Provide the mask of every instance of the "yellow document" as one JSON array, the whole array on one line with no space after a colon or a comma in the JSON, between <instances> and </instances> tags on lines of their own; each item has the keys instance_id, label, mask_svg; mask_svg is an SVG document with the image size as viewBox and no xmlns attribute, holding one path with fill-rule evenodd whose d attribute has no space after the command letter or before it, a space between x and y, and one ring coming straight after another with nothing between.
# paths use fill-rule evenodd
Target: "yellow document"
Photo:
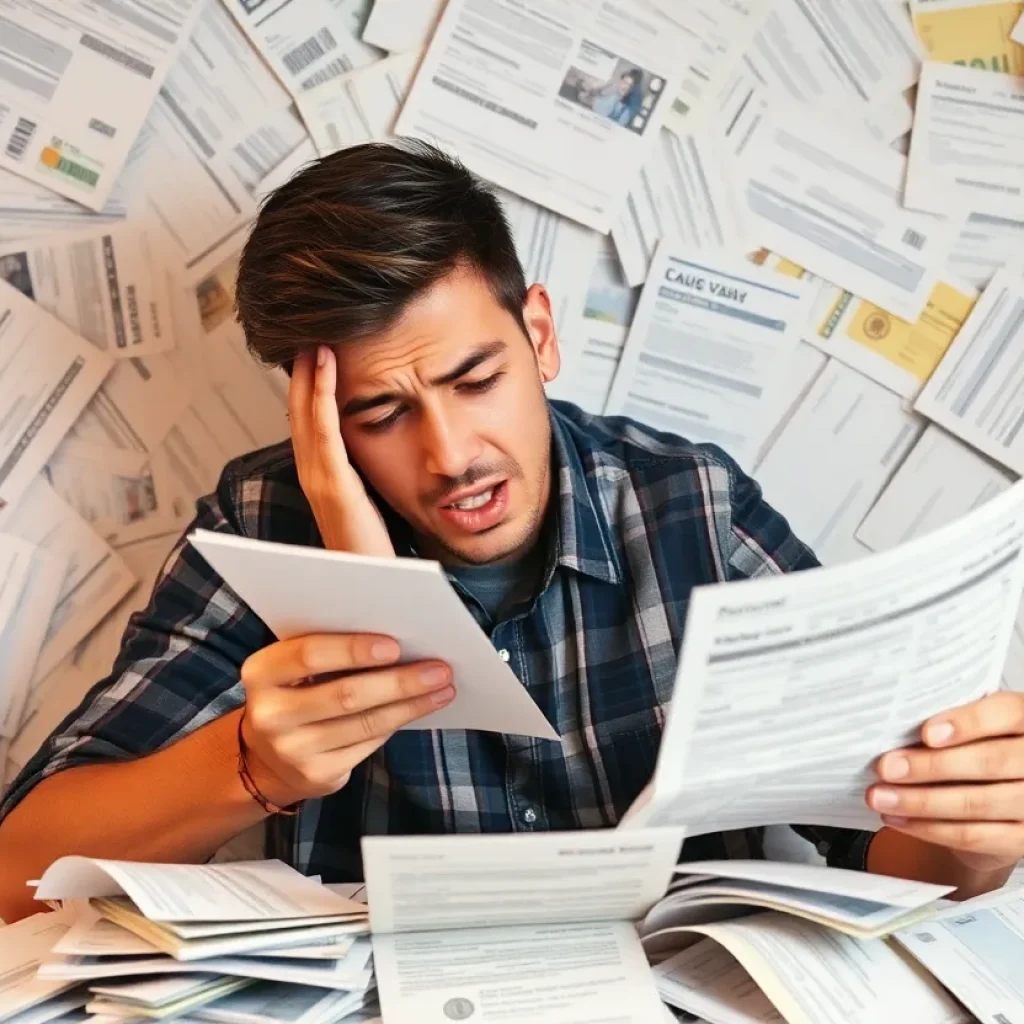
<instances>
[{"instance_id":1,"label":"yellow document","mask_svg":"<svg viewBox=\"0 0 1024 1024\"><path fill-rule=\"evenodd\" d=\"M798 279L803 277L806 273L805 269L789 260L762 247L747 257L755 264L775 271L786 276Z\"/></svg>"},{"instance_id":2,"label":"yellow document","mask_svg":"<svg viewBox=\"0 0 1024 1024\"><path fill-rule=\"evenodd\" d=\"M940 280L933 289L925 309L916 324L904 321L869 302L855 298L850 292L835 290L823 300L816 339L809 339L819 348L905 398L914 398L933 373L974 304L977 294L969 285Z\"/></svg>"},{"instance_id":3,"label":"yellow document","mask_svg":"<svg viewBox=\"0 0 1024 1024\"><path fill-rule=\"evenodd\" d=\"M1024 48L1011 38L1014 27L1024 12L1024 0L912 0L911 7L915 28L931 60L1018 75L1024 74Z\"/></svg>"}]
</instances>

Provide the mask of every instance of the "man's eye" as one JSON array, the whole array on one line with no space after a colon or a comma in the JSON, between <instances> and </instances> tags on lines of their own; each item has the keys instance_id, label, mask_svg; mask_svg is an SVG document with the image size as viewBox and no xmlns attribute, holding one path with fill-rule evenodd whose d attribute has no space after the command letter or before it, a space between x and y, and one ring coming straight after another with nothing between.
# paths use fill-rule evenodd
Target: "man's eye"
<instances>
[{"instance_id":1,"label":"man's eye","mask_svg":"<svg viewBox=\"0 0 1024 1024\"><path fill-rule=\"evenodd\" d=\"M371 432L380 432L386 430L396 422L402 414L403 410L401 408L397 408L386 417L380 420L364 422L363 428Z\"/></svg>"},{"instance_id":2,"label":"man's eye","mask_svg":"<svg viewBox=\"0 0 1024 1024\"><path fill-rule=\"evenodd\" d=\"M466 381L457 385L458 391L473 393L481 393L490 390L500 379L504 375L503 371L494 374L486 378L476 381Z\"/></svg>"}]
</instances>

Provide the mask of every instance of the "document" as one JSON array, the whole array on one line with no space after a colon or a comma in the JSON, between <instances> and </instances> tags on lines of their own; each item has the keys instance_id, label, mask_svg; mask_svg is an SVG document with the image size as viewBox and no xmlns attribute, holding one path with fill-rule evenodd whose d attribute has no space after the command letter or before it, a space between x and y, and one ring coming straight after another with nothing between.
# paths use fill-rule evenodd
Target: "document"
<instances>
[{"instance_id":1,"label":"document","mask_svg":"<svg viewBox=\"0 0 1024 1024\"><path fill-rule=\"evenodd\" d=\"M611 230L627 282L632 286L641 285L646 278L658 242L666 236L694 250L742 249L745 230L741 209L734 198L740 194L732 173L731 156L724 143L708 132L678 134L663 128L652 157L642 169L628 194L621 214Z\"/></svg>"},{"instance_id":2,"label":"document","mask_svg":"<svg viewBox=\"0 0 1024 1024\"><path fill-rule=\"evenodd\" d=\"M216 1004L205 1007L193 1016L213 1024L324 1024L339 1019L347 1006L354 1001L354 994L291 984L286 986L262 982L217 1000Z\"/></svg>"},{"instance_id":3,"label":"document","mask_svg":"<svg viewBox=\"0 0 1024 1024\"><path fill-rule=\"evenodd\" d=\"M403 0L374 0L361 37L364 42L393 53L420 50L427 45L445 4L445 0L419 0L411 5Z\"/></svg>"},{"instance_id":4,"label":"document","mask_svg":"<svg viewBox=\"0 0 1024 1024\"><path fill-rule=\"evenodd\" d=\"M290 155L298 147L309 141L309 133L293 105L275 111L254 127L243 127L238 133L229 136L223 147L223 151L208 161L207 166L220 178L235 178L255 202L259 187L265 177Z\"/></svg>"},{"instance_id":5,"label":"document","mask_svg":"<svg viewBox=\"0 0 1024 1024\"><path fill-rule=\"evenodd\" d=\"M675 690L659 752L652 801L639 821L650 826L686 825L688 835L772 823L812 823L876 830L880 819L865 805L865 789L876 780L873 763L886 751L918 742L920 725L931 716L996 691L1023 587L1024 484L1019 484L962 519L900 548L844 566L696 589L690 601Z\"/></svg>"},{"instance_id":6,"label":"document","mask_svg":"<svg viewBox=\"0 0 1024 1024\"><path fill-rule=\"evenodd\" d=\"M1011 32L1011 39L1022 46L1024 46L1024 12L1019 19Z\"/></svg>"},{"instance_id":7,"label":"document","mask_svg":"<svg viewBox=\"0 0 1024 1024\"><path fill-rule=\"evenodd\" d=\"M928 61L923 67L917 94L915 118L910 147L904 200L907 208L941 214L955 208L1024 220L1024 78L970 67L960 67Z\"/></svg>"},{"instance_id":8,"label":"document","mask_svg":"<svg viewBox=\"0 0 1024 1024\"><path fill-rule=\"evenodd\" d=\"M611 229L627 190L652 150L672 97L678 93L681 30L656 10L616 0L598 5L561 0L521 3L510 0L449 0L396 125L396 133L431 140L456 152L470 169L506 189L600 231Z\"/></svg>"},{"instance_id":9,"label":"document","mask_svg":"<svg viewBox=\"0 0 1024 1024\"><path fill-rule=\"evenodd\" d=\"M280 639L313 633L378 633L394 637L400 643L403 661L437 658L450 664L456 695L449 705L405 726L411 729L473 729L538 737L558 741L559 737L517 677L497 653L449 583L439 563L424 559L380 558L253 540L198 529L189 536L196 549ZM360 603L343 607L328 596L342 592L360 594Z\"/></svg>"},{"instance_id":10,"label":"document","mask_svg":"<svg viewBox=\"0 0 1024 1024\"><path fill-rule=\"evenodd\" d=\"M960 225L955 218L945 220L903 208L902 193L906 161L900 154L850 127L840 132L827 120L808 111L782 115L782 106L773 107L774 121L758 133L744 154L748 205L759 242L817 275L905 320L916 322L925 308Z\"/></svg>"},{"instance_id":11,"label":"document","mask_svg":"<svg viewBox=\"0 0 1024 1024\"><path fill-rule=\"evenodd\" d=\"M704 253L663 241L655 257L632 324L607 403L606 413L630 416L694 442L716 442L738 461L752 459L763 439L774 390L781 386L781 372L792 355L809 311L809 295L804 282L785 278L737 256Z\"/></svg>"},{"instance_id":12,"label":"document","mask_svg":"<svg viewBox=\"0 0 1024 1024\"><path fill-rule=\"evenodd\" d=\"M1024 403L1020 398L1024 369L1020 364L1024 345L1024 280L1004 270L997 273L978 301L932 377L915 403L915 409L1018 475L1024 473Z\"/></svg>"},{"instance_id":13,"label":"document","mask_svg":"<svg viewBox=\"0 0 1024 1024\"><path fill-rule=\"evenodd\" d=\"M0 425L0 509L19 499L100 386L113 364L112 358L89 343L12 286L0 280L0 407L5 413Z\"/></svg>"},{"instance_id":14,"label":"document","mask_svg":"<svg viewBox=\"0 0 1024 1024\"><path fill-rule=\"evenodd\" d=\"M1008 74L1024 75L1024 48L1012 39L1011 32L1024 11L1024 4L1018 0L911 0L910 6L915 28L927 51L929 59L943 63L986 69Z\"/></svg>"},{"instance_id":15,"label":"document","mask_svg":"<svg viewBox=\"0 0 1024 1024\"><path fill-rule=\"evenodd\" d=\"M584 924L557 924L373 936L374 960L382 1012L389 1024L443 1024L463 1020L492 1024L514 1021L531 1024L648 1024L662 1019L663 1007L633 925L623 920Z\"/></svg>"},{"instance_id":16,"label":"document","mask_svg":"<svg viewBox=\"0 0 1024 1024\"><path fill-rule=\"evenodd\" d=\"M932 290L924 310L917 322L908 322L867 301L858 299L848 291L829 287L823 290L814 315L815 331L808 337L812 344L905 399L914 400L929 379L965 320L977 298L978 292L969 284L948 279L939 281Z\"/></svg>"},{"instance_id":17,"label":"document","mask_svg":"<svg viewBox=\"0 0 1024 1024\"><path fill-rule=\"evenodd\" d=\"M999 1024L1024 1020L1024 981L1020 969L1024 951L1024 902L1019 888L1003 890L961 903L927 921L896 934L901 946L934 975L982 1024Z\"/></svg>"},{"instance_id":18,"label":"document","mask_svg":"<svg viewBox=\"0 0 1024 1024\"><path fill-rule=\"evenodd\" d=\"M1024 218L1017 219L997 215L972 212L968 216L950 252L946 262L949 271L961 280L979 288L984 288L998 269L1007 265L1018 264L1024 251Z\"/></svg>"},{"instance_id":19,"label":"document","mask_svg":"<svg viewBox=\"0 0 1024 1024\"><path fill-rule=\"evenodd\" d=\"M200 0L128 0L115 4L99 4L83 0L6 0L0 22L7 58L3 64L0 116L3 126L0 165L94 210L102 209L161 84L199 13Z\"/></svg>"},{"instance_id":20,"label":"document","mask_svg":"<svg viewBox=\"0 0 1024 1024\"><path fill-rule=\"evenodd\" d=\"M147 234L130 224L112 224L105 227L29 239L16 244L0 245L0 277L102 350L117 358L150 355L174 347L165 268L155 262Z\"/></svg>"},{"instance_id":21,"label":"document","mask_svg":"<svg viewBox=\"0 0 1024 1024\"><path fill-rule=\"evenodd\" d=\"M0 930L0 959L6 968L0 983L0 1018L4 1019L39 1005L58 995L71 985L65 982L41 981L34 976L36 968L46 958L53 946L71 925L74 911L67 908L61 911L34 914Z\"/></svg>"},{"instance_id":22,"label":"document","mask_svg":"<svg viewBox=\"0 0 1024 1024\"><path fill-rule=\"evenodd\" d=\"M358 66L369 64L381 56L380 51L356 38L357 27L368 5L364 0L264 0L222 0L256 49L294 97Z\"/></svg>"},{"instance_id":23,"label":"document","mask_svg":"<svg viewBox=\"0 0 1024 1024\"><path fill-rule=\"evenodd\" d=\"M603 920L633 921L647 912L668 888L685 834L678 828L642 830L597 830L509 835L363 836L362 847L371 929L375 934L415 932L520 925L564 925Z\"/></svg>"}]
</instances>

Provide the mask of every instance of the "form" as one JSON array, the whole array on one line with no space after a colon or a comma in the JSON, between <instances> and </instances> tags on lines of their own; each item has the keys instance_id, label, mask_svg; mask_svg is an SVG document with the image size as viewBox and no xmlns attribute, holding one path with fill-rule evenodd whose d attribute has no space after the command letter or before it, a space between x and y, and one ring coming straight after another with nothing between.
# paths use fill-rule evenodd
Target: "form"
<instances>
[{"instance_id":1,"label":"form","mask_svg":"<svg viewBox=\"0 0 1024 1024\"><path fill-rule=\"evenodd\" d=\"M94 210L102 209L161 84L200 12L201 0L122 0L116 3L95 3L88 0L6 0L0 19L0 33L8 58L0 66L3 87L0 95L0 165Z\"/></svg>"},{"instance_id":2,"label":"form","mask_svg":"<svg viewBox=\"0 0 1024 1024\"><path fill-rule=\"evenodd\" d=\"M915 403L915 409L1015 473L1024 474L1024 388L1024 369L1021 358L1024 348L1024 280L1003 270L997 273L978 301L934 374Z\"/></svg>"},{"instance_id":3,"label":"form","mask_svg":"<svg viewBox=\"0 0 1024 1024\"><path fill-rule=\"evenodd\" d=\"M417 0L412 5L403 0L375 0L362 33L362 41L393 53L419 50L426 46L444 7L445 0Z\"/></svg>"},{"instance_id":4,"label":"form","mask_svg":"<svg viewBox=\"0 0 1024 1024\"><path fill-rule=\"evenodd\" d=\"M766 421L782 371L793 353L809 310L809 295L804 282L773 273L741 257L704 253L664 241L657 253L632 324L607 403L606 414L630 416L694 442L715 442L740 461L753 457L769 425Z\"/></svg>"},{"instance_id":5,"label":"form","mask_svg":"<svg viewBox=\"0 0 1024 1024\"><path fill-rule=\"evenodd\" d=\"M614 0L598 5L559 0L516 2L509 0L449 0L395 127L397 134L425 138L457 153L470 169L502 187L602 232L609 230L631 183L650 153L680 79L679 65L680 29L654 9Z\"/></svg>"},{"instance_id":6,"label":"form","mask_svg":"<svg viewBox=\"0 0 1024 1024\"><path fill-rule=\"evenodd\" d=\"M923 67L917 98L906 180L905 203L910 209L941 213L958 206L970 211L1024 220L1024 78L973 68L927 62Z\"/></svg>"},{"instance_id":7,"label":"form","mask_svg":"<svg viewBox=\"0 0 1024 1024\"><path fill-rule=\"evenodd\" d=\"M1024 4L1018 0L911 0L910 6L915 28L927 51L929 59L948 64L955 64L1019 75L1024 74L1024 47L1010 38L1013 27L1024 11Z\"/></svg>"},{"instance_id":8,"label":"form","mask_svg":"<svg viewBox=\"0 0 1024 1024\"><path fill-rule=\"evenodd\" d=\"M1024 217L1014 218L1001 215L971 212L955 240L946 262L949 271L960 279L978 288L986 287L997 270L1004 266L1019 264L1024 253Z\"/></svg>"}]
</instances>

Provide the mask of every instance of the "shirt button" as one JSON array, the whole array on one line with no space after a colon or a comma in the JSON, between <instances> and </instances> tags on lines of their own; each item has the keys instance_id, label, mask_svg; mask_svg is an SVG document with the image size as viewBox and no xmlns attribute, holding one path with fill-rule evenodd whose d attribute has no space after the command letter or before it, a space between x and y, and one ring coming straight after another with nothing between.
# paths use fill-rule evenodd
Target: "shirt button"
<instances>
[{"instance_id":1,"label":"shirt button","mask_svg":"<svg viewBox=\"0 0 1024 1024\"><path fill-rule=\"evenodd\" d=\"M524 823L531 825L537 821L537 812L531 807L525 809L522 816Z\"/></svg>"},{"instance_id":2,"label":"shirt button","mask_svg":"<svg viewBox=\"0 0 1024 1024\"><path fill-rule=\"evenodd\" d=\"M503 662L508 663L510 659L510 652L506 649L503 648L498 651L498 655Z\"/></svg>"}]
</instances>

